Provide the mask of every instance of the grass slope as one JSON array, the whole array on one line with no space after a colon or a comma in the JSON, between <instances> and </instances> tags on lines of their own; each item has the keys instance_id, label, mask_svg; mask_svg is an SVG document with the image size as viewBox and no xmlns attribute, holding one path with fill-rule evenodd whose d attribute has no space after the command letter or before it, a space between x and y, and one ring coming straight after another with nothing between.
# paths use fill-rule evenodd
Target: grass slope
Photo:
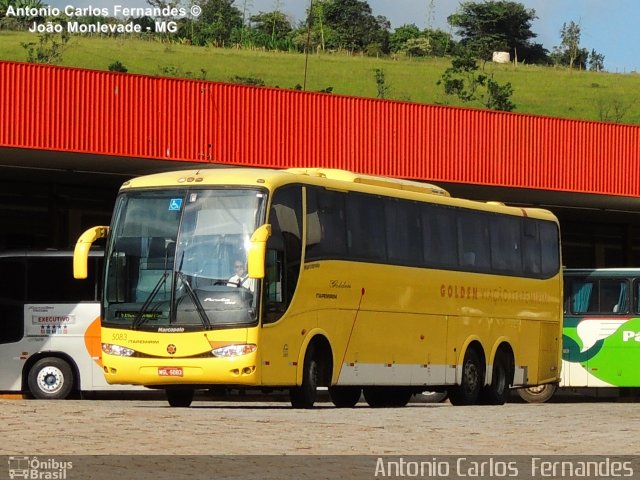
<instances>
[{"instance_id":1,"label":"grass slope","mask_svg":"<svg viewBox=\"0 0 640 480\"><path fill-rule=\"evenodd\" d=\"M205 80L231 82L235 76L260 78L269 86L292 88L304 82L305 56L297 53L280 53L190 46L127 38L88 37L74 36L63 56L61 65L103 70L116 61L123 63L132 74L163 75L169 70L178 76L191 76L199 78L206 72ZM640 75L582 72L556 68L524 65L497 65L488 63L485 68L500 83L511 82L514 92L511 100L517 105L516 112L588 120L615 120L616 111L624 111L621 123L640 124L640 107L636 93L640 87ZM436 83L450 63L448 59L399 59L323 54L309 56L307 72L307 90L316 91L332 86L334 94L368 97L376 97L377 91L374 74L375 69L383 69L386 83L390 88L386 98L420 103L460 105L455 99L446 96ZM37 41L36 35L28 32L0 31L0 60L26 61L26 51L20 43ZM477 104L468 106L481 107Z\"/></svg>"}]
</instances>

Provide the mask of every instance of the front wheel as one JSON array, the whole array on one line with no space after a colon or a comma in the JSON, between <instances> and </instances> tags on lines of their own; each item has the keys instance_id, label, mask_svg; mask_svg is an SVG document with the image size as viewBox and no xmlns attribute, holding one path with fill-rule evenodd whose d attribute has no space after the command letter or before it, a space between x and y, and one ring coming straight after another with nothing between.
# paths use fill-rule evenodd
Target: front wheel
<instances>
[{"instance_id":1,"label":"front wheel","mask_svg":"<svg viewBox=\"0 0 640 480\"><path fill-rule=\"evenodd\" d=\"M465 355L462 366L462 375L461 384L453 388L449 392L449 398L452 405L473 405L477 403L480 392L484 384L484 369L481 363L478 353L473 349L468 349Z\"/></svg>"},{"instance_id":2,"label":"front wheel","mask_svg":"<svg viewBox=\"0 0 640 480\"><path fill-rule=\"evenodd\" d=\"M329 388L329 393L332 403L339 408L353 408L358 402L360 398L362 390L358 387L334 386Z\"/></svg>"},{"instance_id":3,"label":"front wheel","mask_svg":"<svg viewBox=\"0 0 640 480\"><path fill-rule=\"evenodd\" d=\"M303 369L303 377L301 385L290 389L290 399L292 407L309 409L313 407L317 396L317 389L319 381L319 367L317 359L315 357L313 347L310 347L306 354Z\"/></svg>"},{"instance_id":4,"label":"front wheel","mask_svg":"<svg viewBox=\"0 0 640 480\"><path fill-rule=\"evenodd\" d=\"M29 390L34 397L38 399L66 399L72 391L75 379L71 366L65 361L56 357L50 357L38 360L29 371L28 378L28 384Z\"/></svg>"},{"instance_id":5,"label":"front wheel","mask_svg":"<svg viewBox=\"0 0 640 480\"><path fill-rule=\"evenodd\" d=\"M170 406L178 408L186 408L190 406L193 400L194 394L194 389L165 389L167 399Z\"/></svg>"},{"instance_id":6,"label":"front wheel","mask_svg":"<svg viewBox=\"0 0 640 480\"><path fill-rule=\"evenodd\" d=\"M518 389L517 391L520 397L524 400L529 403L543 403L549 400L554 394L557 388L557 384L546 384L532 387Z\"/></svg>"}]
</instances>

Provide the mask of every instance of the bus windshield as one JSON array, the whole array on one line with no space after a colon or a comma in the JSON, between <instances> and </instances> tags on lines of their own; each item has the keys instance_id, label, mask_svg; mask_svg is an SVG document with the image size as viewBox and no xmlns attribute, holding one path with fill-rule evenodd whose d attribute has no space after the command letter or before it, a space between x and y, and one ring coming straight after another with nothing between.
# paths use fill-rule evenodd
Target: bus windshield
<instances>
[{"instance_id":1,"label":"bus windshield","mask_svg":"<svg viewBox=\"0 0 640 480\"><path fill-rule=\"evenodd\" d=\"M126 192L120 195L117 202L106 256L103 324L125 328L160 331L204 330L257 323L258 284L247 276L246 262L251 233L264 221L266 193L257 190L220 188L215 189L195 189L149 190Z\"/></svg>"}]
</instances>

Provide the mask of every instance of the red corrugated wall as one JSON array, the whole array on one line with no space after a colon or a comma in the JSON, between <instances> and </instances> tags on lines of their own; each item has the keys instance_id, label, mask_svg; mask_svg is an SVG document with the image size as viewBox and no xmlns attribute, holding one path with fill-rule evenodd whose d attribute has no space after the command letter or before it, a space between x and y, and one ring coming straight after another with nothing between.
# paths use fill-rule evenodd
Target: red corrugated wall
<instances>
[{"instance_id":1,"label":"red corrugated wall","mask_svg":"<svg viewBox=\"0 0 640 480\"><path fill-rule=\"evenodd\" d=\"M348 97L265 88L256 88L210 82L173 79L0 61L0 146L164 159L278 167L301 166L323 166L413 179L634 196L640 196L640 127Z\"/></svg>"}]
</instances>

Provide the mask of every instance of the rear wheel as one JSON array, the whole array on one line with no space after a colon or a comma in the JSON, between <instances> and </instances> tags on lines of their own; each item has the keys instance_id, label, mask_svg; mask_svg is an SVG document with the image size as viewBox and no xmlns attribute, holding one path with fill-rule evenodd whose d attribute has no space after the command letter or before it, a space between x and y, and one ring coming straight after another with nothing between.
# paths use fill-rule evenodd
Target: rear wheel
<instances>
[{"instance_id":1,"label":"rear wheel","mask_svg":"<svg viewBox=\"0 0 640 480\"><path fill-rule=\"evenodd\" d=\"M518 389L517 391L520 397L524 400L530 403L543 403L549 400L554 394L557 388L557 384L546 384L532 387Z\"/></svg>"},{"instance_id":2,"label":"rear wheel","mask_svg":"<svg viewBox=\"0 0 640 480\"><path fill-rule=\"evenodd\" d=\"M506 401L508 393L508 388L511 382L510 373L511 369L507 354L502 351L498 351L495 357L492 372L492 380L490 385L483 387L481 394L481 400L483 404L492 405L503 405Z\"/></svg>"},{"instance_id":3,"label":"rear wheel","mask_svg":"<svg viewBox=\"0 0 640 480\"><path fill-rule=\"evenodd\" d=\"M353 408L358 402L361 396L362 389L358 387L342 386L329 387L329 393L332 403L339 408Z\"/></svg>"},{"instance_id":4,"label":"rear wheel","mask_svg":"<svg viewBox=\"0 0 640 480\"><path fill-rule=\"evenodd\" d=\"M290 389L290 399L291 403L294 408L312 408L316 400L317 394L317 389L319 381L319 367L318 362L315 356L313 347L309 347L306 353L303 369L303 377L301 385Z\"/></svg>"},{"instance_id":5,"label":"rear wheel","mask_svg":"<svg viewBox=\"0 0 640 480\"><path fill-rule=\"evenodd\" d=\"M34 397L40 399L66 399L72 391L75 380L72 368L66 361L56 357L49 357L38 360L31 368L28 375L28 384L29 390Z\"/></svg>"},{"instance_id":6,"label":"rear wheel","mask_svg":"<svg viewBox=\"0 0 640 480\"><path fill-rule=\"evenodd\" d=\"M480 392L484 382L484 369L481 363L478 353L472 347L466 352L462 366L462 375L461 384L453 388L449 392L449 398L452 405L473 405L477 403Z\"/></svg>"},{"instance_id":7,"label":"rear wheel","mask_svg":"<svg viewBox=\"0 0 640 480\"><path fill-rule=\"evenodd\" d=\"M166 389L165 391L168 402L171 407L184 408L189 407L193 401L194 393L194 389Z\"/></svg>"}]
</instances>

